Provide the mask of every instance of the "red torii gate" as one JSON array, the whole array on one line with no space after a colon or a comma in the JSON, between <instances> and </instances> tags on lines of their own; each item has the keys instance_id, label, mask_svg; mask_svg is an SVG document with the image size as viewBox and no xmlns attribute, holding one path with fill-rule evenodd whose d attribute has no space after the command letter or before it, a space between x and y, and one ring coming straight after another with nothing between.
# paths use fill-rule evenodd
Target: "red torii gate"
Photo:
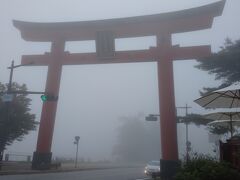
<instances>
[{"instance_id":1,"label":"red torii gate","mask_svg":"<svg viewBox=\"0 0 240 180\"><path fill-rule=\"evenodd\" d=\"M27 41L48 42L52 42L51 52L43 55L22 55L22 64L26 64L31 63L30 66L48 66L47 82L45 91L58 97L62 68L63 65L98 64L117 63L140 62L145 62L156 61L158 65L159 87L160 114L162 151L161 170L165 175L172 172L177 164L178 158L177 133L176 127L175 110L174 85L173 78L173 60L195 59L211 55L211 50L210 46L181 47L171 45L171 35L175 33L179 33L206 29L211 27L213 22L214 17L221 15L226 1L222 0L213 4L181 11L160 14L126 18L93 21L54 23L34 23L30 22L14 21L14 26L20 30L22 38ZM32 167L35 169L49 168L51 161L51 147L57 104L56 100L43 103L43 105L36 151L34 154ZM122 38L146 36L151 36L153 35L157 36L157 47L152 47L148 50L122 51L115 51L114 46L114 38ZM96 40L97 53L75 53L71 54L64 51L66 41L81 41L83 40Z\"/></svg>"}]
</instances>

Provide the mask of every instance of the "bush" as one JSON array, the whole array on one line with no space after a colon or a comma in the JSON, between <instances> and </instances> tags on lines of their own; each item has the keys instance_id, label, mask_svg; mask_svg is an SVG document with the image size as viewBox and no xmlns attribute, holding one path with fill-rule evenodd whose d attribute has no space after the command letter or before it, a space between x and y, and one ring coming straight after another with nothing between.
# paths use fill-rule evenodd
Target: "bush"
<instances>
[{"instance_id":1,"label":"bush","mask_svg":"<svg viewBox=\"0 0 240 180\"><path fill-rule=\"evenodd\" d=\"M182 168L178 171L176 177L175 175L175 180L239 180L240 178L239 172L231 168L229 164L222 162L218 162L212 158L208 156L204 155L195 155L194 157L189 160L189 162L184 164Z\"/></svg>"}]
</instances>

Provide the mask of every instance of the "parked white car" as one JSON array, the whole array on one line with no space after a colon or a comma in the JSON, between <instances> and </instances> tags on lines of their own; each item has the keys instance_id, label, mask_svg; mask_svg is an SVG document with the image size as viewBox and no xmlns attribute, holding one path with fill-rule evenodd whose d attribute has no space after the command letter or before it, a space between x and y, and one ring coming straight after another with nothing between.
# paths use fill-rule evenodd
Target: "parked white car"
<instances>
[{"instance_id":1,"label":"parked white car","mask_svg":"<svg viewBox=\"0 0 240 180\"><path fill-rule=\"evenodd\" d=\"M145 171L144 171L146 175L151 176L154 178L154 177L159 176L160 176L160 161L155 160L153 161L148 162L145 168Z\"/></svg>"}]
</instances>

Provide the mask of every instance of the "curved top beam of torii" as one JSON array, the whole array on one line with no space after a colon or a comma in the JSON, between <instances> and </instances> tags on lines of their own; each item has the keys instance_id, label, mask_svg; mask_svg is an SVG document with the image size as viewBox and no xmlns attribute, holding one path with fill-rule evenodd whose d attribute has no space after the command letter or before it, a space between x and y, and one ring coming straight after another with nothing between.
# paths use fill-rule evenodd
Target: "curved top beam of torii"
<instances>
[{"instance_id":1,"label":"curved top beam of torii","mask_svg":"<svg viewBox=\"0 0 240 180\"><path fill-rule=\"evenodd\" d=\"M215 3L199 7L186 10L165 13L153 15L139 16L137 17L123 18L104 20L89 21L75 22L68 22L46 23L38 23L19 21L13 20L14 26L20 30L22 38L28 41L52 42L60 38L65 41L95 40L97 30L98 31L105 31L105 30L114 32L114 38L119 38L134 37L145 36L158 35L162 33L166 33L170 34L177 33L199 30L210 28L213 22L213 18L221 15L225 4L226 0L222 0Z\"/></svg>"},{"instance_id":2,"label":"curved top beam of torii","mask_svg":"<svg viewBox=\"0 0 240 180\"><path fill-rule=\"evenodd\" d=\"M156 15L152 15L117 19L92 21L78 22L39 23L37 23L18 21L13 21L15 27L17 27L21 32L22 38L28 41L49 42L58 43L60 40L63 47L66 41L92 40L96 40L97 33L103 31L112 32L113 36L113 39L118 38L156 35L158 40L157 46L159 47L161 41L167 40L170 46L171 34L189 31L200 30L210 28L213 22L213 18L221 15L225 4L226 0L222 0L212 4L196 8L174 12L164 13ZM114 55L108 58L103 61L99 61L98 53L70 53L62 51L61 54L62 59L58 58L57 62L63 65L97 64L106 63L118 63L137 62L156 61L156 57L162 54L167 54L167 52L161 48L151 48L148 50L124 51L114 51L114 47L113 49ZM171 48L170 52L168 53L171 58L175 60L192 59L209 56L211 53L211 46L180 47L176 46ZM32 66L45 66L50 64L52 58L52 52L41 55L22 55L22 64L29 64Z\"/></svg>"}]
</instances>

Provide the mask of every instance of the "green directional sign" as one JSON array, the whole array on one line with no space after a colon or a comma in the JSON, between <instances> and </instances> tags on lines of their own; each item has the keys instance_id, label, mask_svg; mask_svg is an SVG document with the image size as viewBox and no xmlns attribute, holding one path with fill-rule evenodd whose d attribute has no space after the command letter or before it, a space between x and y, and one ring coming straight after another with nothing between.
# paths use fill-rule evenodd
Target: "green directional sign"
<instances>
[{"instance_id":1,"label":"green directional sign","mask_svg":"<svg viewBox=\"0 0 240 180\"><path fill-rule=\"evenodd\" d=\"M158 120L157 116L151 115L148 116L144 118L146 119L144 120L149 121L157 121Z\"/></svg>"}]
</instances>

